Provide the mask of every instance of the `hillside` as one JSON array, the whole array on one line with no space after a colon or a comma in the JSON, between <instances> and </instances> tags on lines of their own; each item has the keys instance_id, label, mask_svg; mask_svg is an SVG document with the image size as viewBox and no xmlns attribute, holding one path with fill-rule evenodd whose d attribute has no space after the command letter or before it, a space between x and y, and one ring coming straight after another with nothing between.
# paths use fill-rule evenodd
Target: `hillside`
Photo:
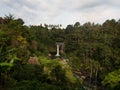
<instances>
[{"instance_id":1,"label":"hillside","mask_svg":"<svg viewBox=\"0 0 120 90\"><path fill-rule=\"evenodd\" d=\"M1 71L0 80L0 90L49 90L47 89L56 90L85 90L89 89L98 90L120 90L120 20L117 21L113 19L107 20L102 24L96 24L89 22L85 23L81 26L79 22L77 22L73 25L69 25L65 28L61 28L61 26L42 24L37 26L33 25L28 26L24 25L24 21L20 18L15 18L11 15L3 17L0 18L0 73ZM64 43L64 46L60 45L59 50L57 48L57 43ZM57 50L58 50L60 55L61 56L56 56Z\"/></svg>"}]
</instances>

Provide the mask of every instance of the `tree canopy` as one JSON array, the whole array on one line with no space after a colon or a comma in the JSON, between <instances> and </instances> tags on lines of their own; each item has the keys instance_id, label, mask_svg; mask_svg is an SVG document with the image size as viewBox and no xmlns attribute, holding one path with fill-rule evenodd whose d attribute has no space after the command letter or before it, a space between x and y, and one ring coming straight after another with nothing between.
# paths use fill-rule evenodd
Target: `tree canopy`
<instances>
[{"instance_id":1,"label":"tree canopy","mask_svg":"<svg viewBox=\"0 0 120 90\"><path fill-rule=\"evenodd\" d=\"M4 88L9 89L16 90L24 90L28 89L33 90L33 89L38 90L49 90L47 89L56 90L84 90L86 86L88 88L93 88L96 90L101 90L101 88L105 90L120 90L120 80L120 20L116 21L115 19L107 20L102 24L96 24L89 22L87 22L82 25L78 21L73 25L69 25L65 28L61 28L61 24L57 25L46 25L48 24L42 25L32 25L28 26L24 25L24 21L20 18L16 19L13 15L9 15L4 17L0 17L0 69L1 73L0 78L1 83L0 84L0 89L3 90ZM61 53L61 57L55 57L56 49L56 42L64 42L65 45L65 49L63 53ZM40 64L38 65L28 64L29 57L37 57ZM64 58L68 60L66 64L61 63L62 59L64 62ZM54 58L48 54L53 54Z\"/></svg>"}]
</instances>

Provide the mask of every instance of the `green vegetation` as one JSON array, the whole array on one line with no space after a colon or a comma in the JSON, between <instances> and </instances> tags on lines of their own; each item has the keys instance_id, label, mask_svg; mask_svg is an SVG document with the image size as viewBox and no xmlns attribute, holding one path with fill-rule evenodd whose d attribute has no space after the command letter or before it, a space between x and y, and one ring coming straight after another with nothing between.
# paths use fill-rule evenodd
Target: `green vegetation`
<instances>
[{"instance_id":1,"label":"green vegetation","mask_svg":"<svg viewBox=\"0 0 120 90\"><path fill-rule=\"evenodd\" d=\"M47 90L51 89L52 90L87 90L84 88L91 88L94 90L120 90L120 20L117 21L113 19L111 20L107 20L101 25L88 22L82 25L78 21L73 25L68 25L65 29L61 29L60 24L60 26L52 25L47 25L47 24L35 26L35 25L28 26L24 25L24 21L19 18L17 19L12 16L14 15L8 15L10 16L0 17L0 74L1 72L0 79L0 90ZM55 57L56 51L56 42L64 42L65 46L64 52L62 52L60 57ZM39 60L34 62L34 59ZM30 57L35 57L33 58Z\"/></svg>"},{"instance_id":2,"label":"green vegetation","mask_svg":"<svg viewBox=\"0 0 120 90\"><path fill-rule=\"evenodd\" d=\"M110 89L113 89L118 90L120 87L120 69L115 71L114 71L108 74L105 78L102 83L103 83L103 85Z\"/></svg>"}]
</instances>

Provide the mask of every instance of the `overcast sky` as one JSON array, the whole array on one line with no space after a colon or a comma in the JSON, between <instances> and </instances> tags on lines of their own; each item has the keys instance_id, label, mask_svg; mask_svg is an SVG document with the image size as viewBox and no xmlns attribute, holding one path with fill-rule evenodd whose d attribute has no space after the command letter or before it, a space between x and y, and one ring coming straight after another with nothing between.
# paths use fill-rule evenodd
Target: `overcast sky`
<instances>
[{"instance_id":1,"label":"overcast sky","mask_svg":"<svg viewBox=\"0 0 120 90\"><path fill-rule=\"evenodd\" d=\"M2 16L7 15L10 13L12 14L17 18L21 18L24 20L25 24L30 25L30 24L34 25L38 25L42 23L53 24L61 24L64 26L68 25L69 24L73 24L78 21L79 22L82 24L89 21L92 22L99 23L103 23L105 20L114 18L115 19L117 20L120 19L120 0L0 0L0 17L4 17Z\"/></svg>"}]
</instances>

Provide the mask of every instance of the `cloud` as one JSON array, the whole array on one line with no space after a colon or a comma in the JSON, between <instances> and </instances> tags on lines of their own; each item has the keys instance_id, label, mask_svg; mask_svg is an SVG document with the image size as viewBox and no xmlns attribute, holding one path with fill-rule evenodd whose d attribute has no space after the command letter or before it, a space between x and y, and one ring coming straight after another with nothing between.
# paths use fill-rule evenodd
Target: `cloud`
<instances>
[{"instance_id":1,"label":"cloud","mask_svg":"<svg viewBox=\"0 0 120 90\"><path fill-rule=\"evenodd\" d=\"M25 22L27 25L32 24L48 23L49 24L63 24L63 26L66 26L68 24L72 24L78 21L82 23L84 23L88 21L99 23L101 23L105 21L107 19L116 18L114 19L119 19L120 13L120 1L118 0L0 0L0 12L1 10L0 16L2 16L5 14L6 14L10 13L15 15L15 17L22 18Z\"/></svg>"}]
</instances>

